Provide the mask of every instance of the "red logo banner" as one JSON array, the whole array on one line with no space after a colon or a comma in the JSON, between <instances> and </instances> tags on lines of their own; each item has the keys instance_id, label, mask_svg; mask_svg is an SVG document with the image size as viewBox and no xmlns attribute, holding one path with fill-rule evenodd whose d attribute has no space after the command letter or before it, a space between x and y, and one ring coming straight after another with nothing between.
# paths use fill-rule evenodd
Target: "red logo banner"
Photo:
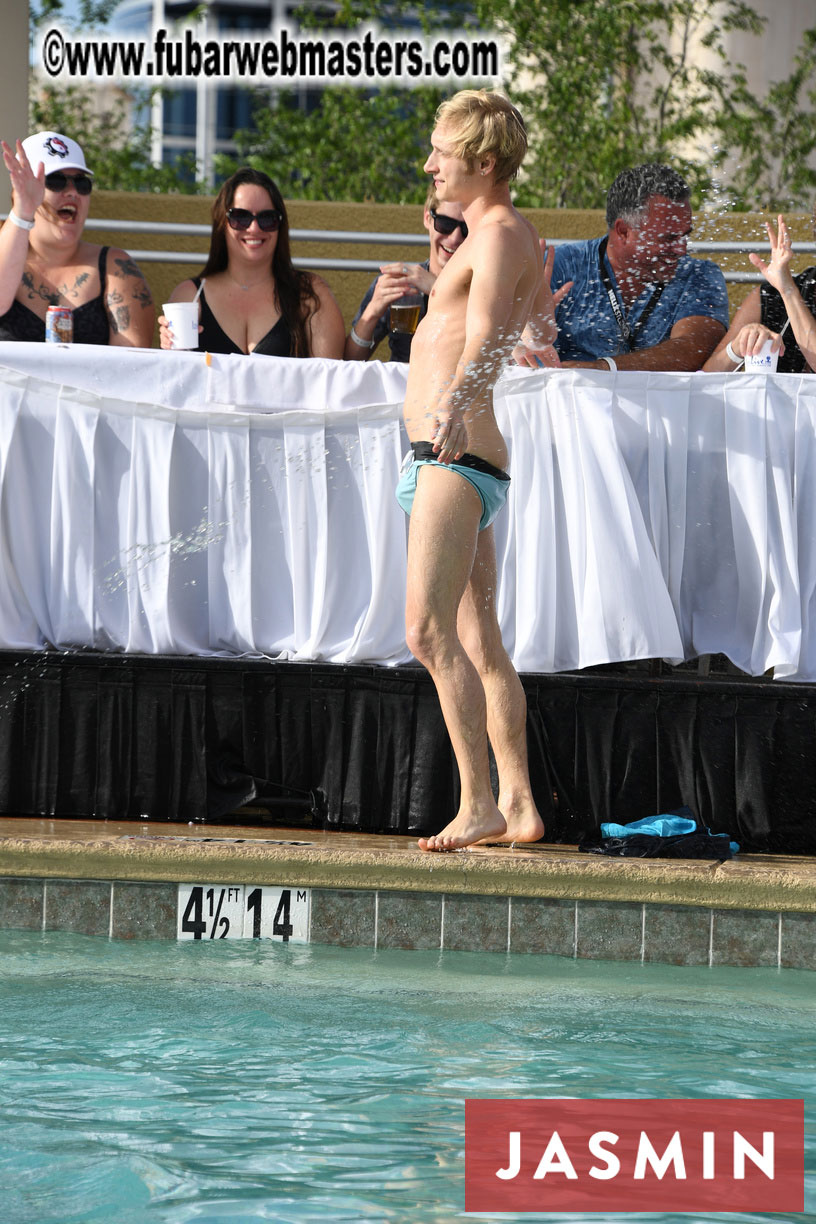
<instances>
[{"instance_id":1,"label":"red logo banner","mask_svg":"<svg viewBox=\"0 0 816 1224\"><path fill-rule=\"evenodd\" d=\"M804 1103L800 1100L688 1099L664 1100L608 1099L582 1100L562 1099L466 1100L466 1212L627 1211L803 1212L804 1208Z\"/></svg>"}]
</instances>

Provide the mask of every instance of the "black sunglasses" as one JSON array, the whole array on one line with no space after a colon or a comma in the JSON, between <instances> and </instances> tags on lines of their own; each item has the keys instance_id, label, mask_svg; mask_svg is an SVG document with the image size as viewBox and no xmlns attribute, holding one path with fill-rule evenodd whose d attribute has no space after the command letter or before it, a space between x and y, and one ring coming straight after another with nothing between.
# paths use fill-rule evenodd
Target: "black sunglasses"
<instances>
[{"instance_id":1,"label":"black sunglasses","mask_svg":"<svg viewBox=\"0 0 816 1224\"><path fill-rule=\"evenodd\" d=\"M435 209L431 208L429 212L433 222L434 228L438 233L445 235L449 235L453 233L456 228L461 228L463 241L468 235L467 223L463 220L458 220L448 216L438 214Z\"/></svg>"},{"instance_id":2,"label":"black sunglasses","mask_svg":"<svg viewBox=\"0 0 816 1224\"><path fill-rule=\"evenodd\" d=\"M81 196L90 195L93 186L91 178L81 173L75 176L70 176L61 171L55 171L45 176L45 187L54 192L62 192L70 182Z\"/></svg>"},{"instance_id":3,"label":"black sunglasses","mask_svg":"<svg viewBox=\"0 0 816 1224\"><path fill-rule=\"evenodd\" d=\"M226 213L228 223L233 230L248 230L254 219L257 223L262 232L273 232L279 229L281 221L281 214L275 210L270 209L264 210L256 214L247 209L231 207Z\"/></svg>"}]
</instances>

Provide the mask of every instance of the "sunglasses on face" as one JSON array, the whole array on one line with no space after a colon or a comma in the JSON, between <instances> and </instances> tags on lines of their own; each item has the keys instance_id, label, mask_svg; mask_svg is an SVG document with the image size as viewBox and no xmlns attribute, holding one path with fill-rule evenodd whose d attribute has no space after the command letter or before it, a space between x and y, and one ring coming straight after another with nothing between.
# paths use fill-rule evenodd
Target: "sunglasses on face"
<instances>
[{"instance_id":1,"label":"sunglasses on face","mask_svg":"<svg viewBox=\"0 0 816 1224\"><path fill-rule=\"evenodd\" d=\"M76 190L82 196L90 195L93 186L91 178L84 174L79 174L75 176L70 176L61 171L55 171L45 176L45 187L54 192L62 192L70 182Z\"/></svg>"},{"instance_id":2,"label":"sunglasses on face","mask_svg":"<svg viewBox=\"0 0 816 1224\"><path fill-rule=\"evenodd\" d=\"M429 212L433 222L434 228L438 233L445 235L449 235L453 233L456 228L461 228L463 241L467 236L468 232L467 225L464 220L458 220L446 215L438 214L435 209L431 208Z\"/></svg>"},{"instance_id":3,"label":"sunglasses on face","mask_svg":"<svg viewBox=\"0 0 816 1224\"><path fill-rule=\"evenodd\" d=\"M257 221L260 230L264 232L273 232L279 229L282 215L273 209L263 210L256 214L247 209L231 207L227 212L227 220L230 227L234 230L248 230L253 221Z\"/></svg>"}]
</instances>

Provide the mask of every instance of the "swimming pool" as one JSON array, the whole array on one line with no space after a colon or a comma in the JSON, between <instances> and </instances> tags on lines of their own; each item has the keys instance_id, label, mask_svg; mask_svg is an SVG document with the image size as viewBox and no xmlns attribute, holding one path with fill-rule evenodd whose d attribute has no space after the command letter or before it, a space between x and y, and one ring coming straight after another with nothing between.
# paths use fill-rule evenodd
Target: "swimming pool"
<instances>
[{"instance_id":1,"label":"swimming pool","mask_svg":"<svg viewBox=\"0 0 816 1224\"><path fill-rule=\"evenodd\" d=\"M222 1224L247 1221L356 1221L443 1222L464 1217L464 1098L469 1097L738 1096L806 1098L806 1169L816 1157L816 983L812 974L790 970L701 969L522 956L384 951L249 942L129 943L58 932L1 932L0 939L0 1192L3 1224ZM695 1217L651 1213L638 1220L694 1224ZM816 1212L816 1176L806 1180L806 1208ZM546 1213L501 1219L579 1220ZM768 1215L732 1214L728 1221L768 1220ZM624 1220L611 1213L592 1220Z\"/></svg>"}]
</instances>

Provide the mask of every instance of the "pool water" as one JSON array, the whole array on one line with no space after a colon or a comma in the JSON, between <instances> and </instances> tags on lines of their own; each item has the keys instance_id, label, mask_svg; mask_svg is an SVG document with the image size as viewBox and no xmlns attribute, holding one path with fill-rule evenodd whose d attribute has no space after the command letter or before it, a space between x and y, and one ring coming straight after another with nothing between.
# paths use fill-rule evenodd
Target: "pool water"
<instances>
[{"instance_id":1,"label":"pool water","mask_svg":"<svg viewBox=\"0 0 816 1224\"><path fill-rule=\"evenodd\" d=\"M476 1218L464 1215L464 1101L466 1097L651 1097L686 1096L805 1097L807 1170L816 1166L816 975L793 971L688 968L459 953L381 952L259 942L126 943L63 933L1 932L0 941L0 1216L4 1224L218 1224L242 1221L396 1221L417 1224ZM806 1220L816 1214L816 1175L806 1174ZM642 1213L636 1220L694 1223L693 1215ZM543 1213L497 1219L581 1220L577 1214ZM735 1224L775 1217L735 1212L721 1217ZM593 1222L632 1217L593 1214Z\"/></svg>"}]
</instances>

